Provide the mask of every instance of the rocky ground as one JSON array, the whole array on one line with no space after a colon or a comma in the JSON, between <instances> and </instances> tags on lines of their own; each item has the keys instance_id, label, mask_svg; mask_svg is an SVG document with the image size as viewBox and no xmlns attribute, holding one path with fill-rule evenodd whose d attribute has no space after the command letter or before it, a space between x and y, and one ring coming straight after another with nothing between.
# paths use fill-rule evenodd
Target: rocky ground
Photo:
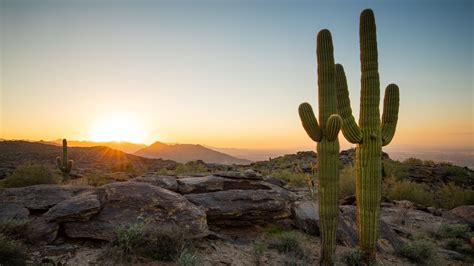
<instances>
[{"instance_id":1,"label":"rocky ground","mask_svg":"<svg viewBox=\"0 0 474 266\"><path fill-rule=\"evenodd\" d=\"M186 232L186 236L193 239L195 256L200 259L198 265L315 265L319 259L319 220L317 203L311 200L307 189L290 186L278 179L261 175L249 169L244 171L228 171L205 175L164 176L149 173L124 182L113 182L100 187L61 185L39 185L20 188L0 189L0 220L17 219L30 220L26 232L31 263L49 263L53 265L83 265L108 264L103 255L104 249L116 236L118 226L130 226L145 221L155 229L178 228ZM434 244L434 255L428 260L442 265L468 265L474 261L471 253L461 253L446 248L446 240L436 235L442 226L460 224L470 227L474 226L474 206L463 206L450 211L424 207L405 201L388 201L383 203L378 261L383 265L408 265L414 263L398 254L405 244L421 237ZM355 207L350 199L346 199L341 207L336 258L340 259L357 244L355 216ZM297 257L271 247L277 239L289 231L305 254ZM133 263L139 265L175 265L175 262L158 262L143 258L135 258ZM469 248L467 239L463 239L465 245Z\"/></svg>"}]
</instances>

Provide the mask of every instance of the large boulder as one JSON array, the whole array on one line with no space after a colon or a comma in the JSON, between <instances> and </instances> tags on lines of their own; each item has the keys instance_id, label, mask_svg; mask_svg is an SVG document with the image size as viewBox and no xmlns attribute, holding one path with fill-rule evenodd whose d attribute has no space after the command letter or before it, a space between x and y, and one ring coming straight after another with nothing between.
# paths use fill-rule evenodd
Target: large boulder
<instances>
[{"instance_id":1,"label":"large boulder","mask_svg":"<svg viewBox=\"0 0 474 266\"><path fill-rule=\"evenodd\" d=\"M55 222L50 222L46 221L43 217L31 217L26 230L26 235L30 242L37 244L50 244L55 240L58 233L59 228L59 224Z\"/></svg>"},{"instance_id":2,"label":"large boulder","mask_svg":"<svg viewBox=\"0 0 474 266\"><path fill-rule=\"evenodd\" d=\"M83 191L89 190L94 187L86 186L74 186L42 185L36 185L34 186L16 188L8 188L0 189L0 204L11 203L16 203L30 210L45 211L62 201L68 199L77 194Z\"/></svg>"},{"instance_id":3,"label":"large boulder","mask_svg":"<svg viewBox=\"0 0 474 266\"><path fill-rule=\"evenodd\" d=\"M65 232L67 236L74 238L90 238L110 241L114 239L115 235L115 230L120 226L126 226L145 221L155 228L169 228L177 226L187 232L190 237L200 237L208 234L208 230L206 220L206 215L204 209L196 206L177 193L155 186L146 183L134 182L120 182L107 184L103 187L105 194L102 210L86 221L77 221L64 223Z\"/></svg>"},{"instance_id":4,"label":"large boulder","mask_svg":"<svg viewBox=\"0 0 474 266\"><path fill-rule=\"evenodd\" d=\"M358 238L356 216L356 207L352 206L342 206L340 210L339 223L337 231L337 241L341 244L345 246L355 247L358 243ZM380 236L377 245L378 250L384 252L391 252L398 251L403 246L404 242L390 226L382 220L380 221L379 234Z\"/></svg>"},{"instance_id":5,"label":"large boulder","mask_svg":"<svg viewBox=\"0 0 474 266\"><path fill-rule=\"evenodd\" d=\"M289 207L289 203L294 197L292 193L280 187L270 184L265 184L272 189L246 190L236 189L206 193L190 194L184 196L193 203L199 206L203 206L206 210L207 217L209 225L228 226L246 226L256 224L263 224L290 217L291 213Z\"/></svg>"},{"instance_id":6,"label":"large boulder","mask_svg":"<svg viewBox=\"0 0 474 266\"><path fill-rule=\"evenodd\" d=\"M472 227L474 227L474 205L468 205L464 206L460 206L453 209L449 211L447 216L449 217L453 216L457 218L466 223Z\"/></svg>"},{"instance_id":7,"label":"large boulder","mask_svg":"<svg viewBox=\"0 0 474 266\"><path fill-rule=\"evenodd\" d=\"M178 184L176 178L177 177L160 175L148 174L149 175L145 175L134 178L130 181L147 183L156 186L161 187L168 190L176 192L178 188Z\"/></svg>"},{"instance_id":8,"label":"large boulder","mask_svg":"<svg viewBox=\"0 0 474 266\"><path fill-rule=\"evenodd\" d=\"M257 190L264 189L269 190L273 188L271 184L260 181L248 179L236 179L226 178L218 176L205 176L203 177L192 177L180 178L178 181L178 189L179 193L183 194L196 193L204 193L218 191L237 189L242 190Z\"/></svg>"},{"instance_id":9,"label":"large boulder","mask_svg":"<svg viewBox=\"0 0 474 266\"><path fill-rule=\"evenodd\" d=\"M91 216L99 212L101 208L101 203L104 199L105 194L102 189L95 189L97 190L83 192L69 199L63 201L54 206L46 212L43 216L47 221L55 221L59 222L70 221L84 221L88 220Z\"/></svg>"},{"instance_id":10,"label":"large boulder","mask_svg":"<svg viewBox=\"0 0 474 266\"><path fill-rule=\"evenodd\" d=\"M298 201L293 203L291 211L292 211L292 214L296 228L306 233L313 235L319 235L319 219L320 221L319 212L319 207L316 201Z\"/></svg>"},{"instance_id":11,"label":"large boulder","mask_svg":"<svg viewBox=\"0 0 474 266\"><path fill-rule=\"evenodd\" d=\"M22 204L14 203L1 203L0 206L0 220L4 220L15 219L21 220L28 219L29 215L29 213L28 209L23 206Z\"/></svg>"}]
</instances>

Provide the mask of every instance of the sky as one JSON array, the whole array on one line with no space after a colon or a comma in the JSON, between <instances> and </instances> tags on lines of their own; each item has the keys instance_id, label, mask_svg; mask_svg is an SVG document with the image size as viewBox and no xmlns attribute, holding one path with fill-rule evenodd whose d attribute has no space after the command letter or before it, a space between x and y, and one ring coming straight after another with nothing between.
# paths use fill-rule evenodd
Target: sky
<instances>
[{"instance_id":1,"label":"sky","mask_svg":"<svg viewBox=\"0 0 474 266\"><path fill-rule=\"evenodd\" d=\"M80 140L104 140L115 137L149 144L155 141L204 144L217 147L254 148L314 148L315 144L306 136L296 110L301 102L310 102L317 111L316 33L325 27L332 32L336 62L343 64L347 75L352 108L358 121L360 90L360 73L358 23L360 12L366 8L372 8L376 16L381 94L390 82L400 86L400 109L398 127L391 146L402 147L411 145L446 147L474 148L473 43L473 2L460 0L330 1L230 1L109 1L48 1L0 0L0 138L11 139L51 140L65 137ZM340 134L342 148L350 146Z\"/></svg>"}]
</instances>

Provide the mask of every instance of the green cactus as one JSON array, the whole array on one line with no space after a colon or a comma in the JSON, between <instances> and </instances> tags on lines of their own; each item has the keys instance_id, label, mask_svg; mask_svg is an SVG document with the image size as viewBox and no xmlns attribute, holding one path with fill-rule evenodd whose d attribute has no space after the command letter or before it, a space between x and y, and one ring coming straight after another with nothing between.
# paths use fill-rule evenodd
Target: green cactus
<instances>
[{"instance_id":1,"label":"green cactus","mask_svg":"<svg viewBox=\"0 0 474 266\"><path fill-rule=\"evenodd\" d=\"M380 95L380 89L378 69L378 58L375 20L373 10L367 9L361 13L360 24L361 94L359 125L357 125L351 111L347 83L343 67L339 64L336 65L336 85L338 93L338 109L343 121L342 130L343 134L348 141L357 145L356 152L356 166L357 170L356 183L357 211L358 231L360 245L367 263L373 262L375 258L376 246L379 230L382 172L382 147L390 143L394 135L398 118L399 100L399 89L394 83L387 86L385 94L383 115L381 122L379 109Z\"/></svg>"},{"instance_id":2,"label":"green cactus","mask_svg":"<svg viewBox=\"0 0 474 266\"><path fill-rule=\"evenodd\" d=\"M317 163L319 183L319 200L322 241L321 250L321 265L332 265L336 244L336 233L338 222L339 209L338 202L339 156L339 143L337 137L342 123L342 119L337 113L337 93L335 85L335 67L334 63L332 39L331 34L327 29L323 29L318 33L317 40L317 62L319 106L319 126L310 104L306 103L302 103L299 107L299 114L304 128L311 139L317 142L317 149L318 159Z\"/></svg>"},{"instance_id":3,"label":"green cactus","mask_svg":"<svg viewBox=\"0 0 474 266\"><path fill-rule=\"evenodd\" d=\"M60 156L59 155L56 159L56 164L59 170L65 175L69 175L72 169L73 163L73 161L72 160L68 160L68 155L67 140L65 139L63 139L63 153L62 160Z\"/></svg>"}]
</instances>

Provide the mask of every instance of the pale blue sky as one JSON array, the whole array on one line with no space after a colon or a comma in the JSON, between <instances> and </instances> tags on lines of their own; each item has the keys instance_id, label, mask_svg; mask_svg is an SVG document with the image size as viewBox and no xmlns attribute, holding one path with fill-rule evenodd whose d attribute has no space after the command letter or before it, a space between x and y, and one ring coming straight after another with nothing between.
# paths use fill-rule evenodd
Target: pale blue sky
<instances>
[{"instance_id":1,"label":"pale blue sky","mask_svg":"<svg viewBox=\"0 0 474 266\"><path fill-rule=\"evenodd\" d=\"M1 104L0 137L9 138L51 139L65 137L87 140L89 127L101 116L120 113L138 117L147 130L146 142L157 140L187 143L201 143L214 146L284 148L314 146L306 136L298 120L297 109L300 102L308 101L316 108L315 36L320 29L328 28L333 34L336 60L346 67L353 109L357 116L359 107L359 66L358 21L360 12L367 7L375 11L378 35L379 61L382 90L388 83L397 83L401 91L400 123L393 145L412 144L458 146L474 146L473 98L473 1L450 0L440 1L229 1L12 1L0 0L0 76Z\"/></svg>"}]
</instances>

